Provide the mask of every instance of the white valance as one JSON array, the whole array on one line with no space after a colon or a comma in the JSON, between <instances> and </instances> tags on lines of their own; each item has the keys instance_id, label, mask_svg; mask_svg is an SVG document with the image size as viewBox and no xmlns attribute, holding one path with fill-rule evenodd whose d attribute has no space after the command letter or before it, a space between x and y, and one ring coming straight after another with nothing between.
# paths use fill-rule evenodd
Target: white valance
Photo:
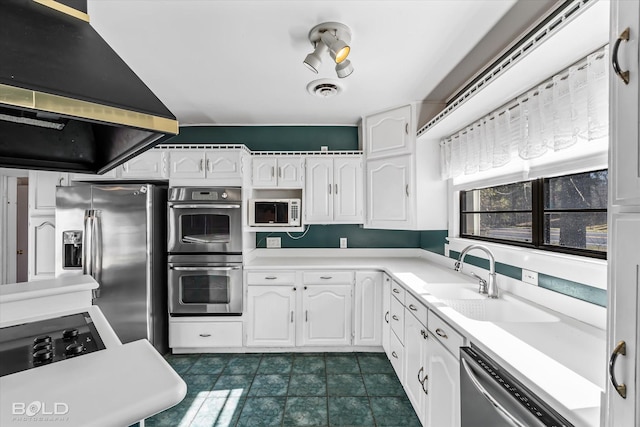
<instances>
[{"instance_id":1,"label":"white valance","mask_svg":"<svg viewBox=\"0 0 640 427\"><path fill-rule=\"evenodd\" d=\"M516 159L533 159L579 144L601 144L605 151L608 146L608 45L569 68L518 97L512 101L451 136L441 141L441 173L443 180L464 175L469 175L506 165Z\"/></svg>"}]
</instances>

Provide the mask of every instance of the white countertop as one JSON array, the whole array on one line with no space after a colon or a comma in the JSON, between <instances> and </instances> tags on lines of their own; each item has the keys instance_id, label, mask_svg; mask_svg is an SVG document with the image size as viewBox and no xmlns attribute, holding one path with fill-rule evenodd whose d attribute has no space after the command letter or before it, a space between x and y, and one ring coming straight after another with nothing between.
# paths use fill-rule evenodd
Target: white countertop
<instances>
[{"instance_id":1,"label":"white countertop","mask_svg":"<svg viewBox=\"0 0 640 427\"><path fill-rule=\"evenodd\" d=\"M39 298L67 293L71 293L98 288L98 284L90 275L73 276L28 282L0 285L0 304L8 302Z\"/></svg>"},{"instance_id":2,"label":"white countertop","mask_svg":"<svg viewBox=\"0 0 640 427\"><path fill-rule=\"evenodd\" d=\"M476 345L519 378L537 394L577 426L599 426L601 397L605 384L606 352L606 332L595 327L508 294L506 298L513 298L527 303L555 317L553 322L491 322L475 320L464 316L446 304L437 296L437 288L444 286L461 286L476 291L477 281L443 265L413 256L388 256L388 251L382 256L376 256L374 251L354 251L356 257L341 251L324 251L322 256L305 256L305 250L281 251L282 256L274 256L267 252L245 261L245 270L297 269L372 269L385 271L415 296L421 299L428 308L443 318Z\"/></svg>"}]
</instances>

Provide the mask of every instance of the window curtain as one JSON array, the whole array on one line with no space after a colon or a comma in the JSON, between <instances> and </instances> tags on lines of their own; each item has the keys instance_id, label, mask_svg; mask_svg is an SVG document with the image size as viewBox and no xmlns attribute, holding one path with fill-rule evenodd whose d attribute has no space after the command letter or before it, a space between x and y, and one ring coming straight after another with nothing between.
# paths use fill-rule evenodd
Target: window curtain
<instances>
[{"instance_id":1,"label":"window curtain","mask_svg":"<svg viewBox=\"0 0 640 427\"><path fill-rule=\"evenodd\" d=\"M445 179L474 174L503 166L517 159L529 160L579 144L603 144L605 150L608 143L608 45L569 68L522 94L504 106L441 141L441 177Z\"/></svg>"}]
</instances>

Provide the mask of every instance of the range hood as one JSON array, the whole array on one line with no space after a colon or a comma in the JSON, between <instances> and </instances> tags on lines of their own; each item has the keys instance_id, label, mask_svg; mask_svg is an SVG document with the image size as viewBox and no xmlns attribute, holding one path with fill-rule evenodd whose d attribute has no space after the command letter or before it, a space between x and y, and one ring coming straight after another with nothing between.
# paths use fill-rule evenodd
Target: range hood
<instances>
[{"instance_id":1,"label":"range hood","mask_svg":"<svg viewBox=\"0 0 640 427\"><path fill-rule=\"evenodd\" d=\"M178 133L177 119L89 24L85 0L0 0L0 167L7 167L90 173L104 173Z\"/></svg>"}]
</instances>

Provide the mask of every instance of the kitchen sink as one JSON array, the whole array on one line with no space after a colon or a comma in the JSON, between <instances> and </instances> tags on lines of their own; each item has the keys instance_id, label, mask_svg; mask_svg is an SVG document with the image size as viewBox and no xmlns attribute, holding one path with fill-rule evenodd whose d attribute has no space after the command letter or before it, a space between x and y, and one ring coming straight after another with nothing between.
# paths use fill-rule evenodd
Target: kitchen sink
<instances>
[{"instance_id":1,"label":"kitchen sink","mask_svg":"<svg viewBox=\"0 0 640 427\"><path fill-rule=\"evenodd\" d=\"M560 319L545 311L506 294L502 294L499 299L489 299L484 296L482 300L476 299L440 299L443 303L464 316L474 320L498 323L502 322L507 323L529 323L556 322Z\"/></svg>"},{"instance_id":2,"label":"kitchen sink","mask_svg":"<svg viewBox=\"0 0 640 427\"><path fill-rule=\"evenodd\" d=\"M444 283L429 283L424 286L425 294L430 294L440 300L444 299L459 300L483 300L487 298L485 295L481 295L476 289L472 289L468 285L462 286L458 284Z\"/></svg>"}]
</instances>

